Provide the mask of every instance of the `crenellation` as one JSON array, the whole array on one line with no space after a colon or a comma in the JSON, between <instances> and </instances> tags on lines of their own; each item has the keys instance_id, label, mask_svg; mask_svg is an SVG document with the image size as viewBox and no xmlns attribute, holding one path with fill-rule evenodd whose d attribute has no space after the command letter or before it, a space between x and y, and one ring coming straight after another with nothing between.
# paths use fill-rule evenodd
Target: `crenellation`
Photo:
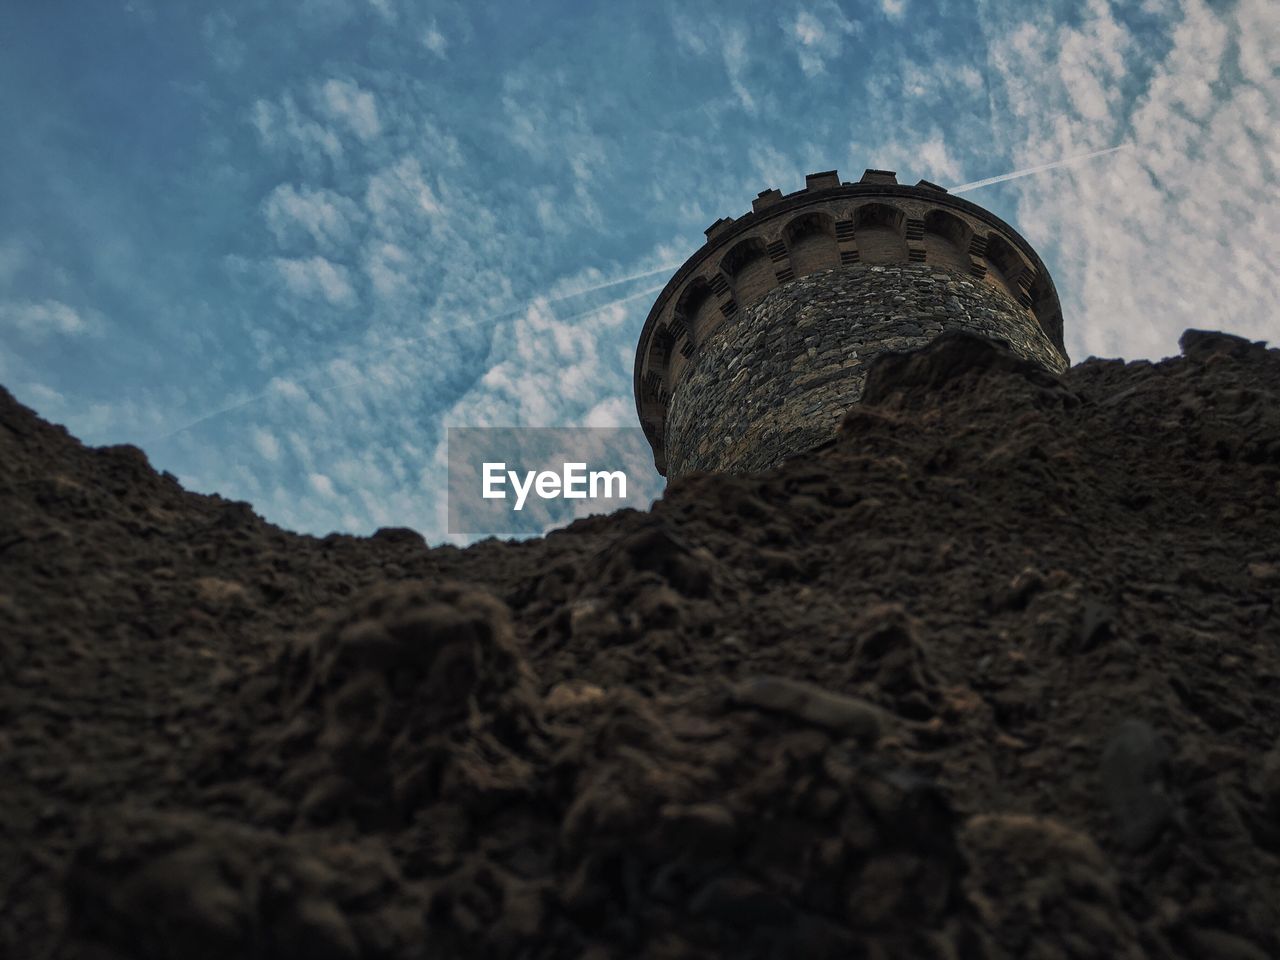
<instances>
[{"instance_id":1,"label":"crenellation","mask_svg":"<svg viewBox=\"0 0 1280 960\"><path fill-rule=\"evenodd\" d=\"M752 207L752 212L757 213L762 211L773 205L783 199L781 192L775 188L771 188L760 192L753 202Z\"/></svg>"},{"instance_id":2,"label":"crenellation","mask_svg":"<svg viewBox=\"0 0 1280 960\"><path fill-rule=\"evenodd\" d=\"M704 232L708 241L712 241L717 237L725 233L735 222L733 217L719 219L709 226Z\"/></svg>"},{"instance_id":3,"label":"crenellation","mask_svg":"<svg viewBox=\"0 0 1280 960\"><path fill-rule=\"evenodd\" d=\"M838 188L841 184L836 170L810 174L806 176L805 190L810 192Z\"/></svg>"},{"instance_id":4,"label":"crenellation","mask_svg":"<svg viewBox=\"0 0 1280 960\"><path fill-rule=\"evenodd\" d=\"M896 173L892 171L868 169L864 171L859 183L872 183L897 184Z\"/></svg>"}]
</instances>

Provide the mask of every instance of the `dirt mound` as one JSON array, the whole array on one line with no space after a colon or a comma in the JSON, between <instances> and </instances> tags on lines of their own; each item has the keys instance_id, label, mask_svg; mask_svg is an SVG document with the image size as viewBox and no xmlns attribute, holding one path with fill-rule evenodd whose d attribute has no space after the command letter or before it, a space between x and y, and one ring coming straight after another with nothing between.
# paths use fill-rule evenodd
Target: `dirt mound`
<instances>
[{"instance_id":1,"label":"dirt mound","mask_svg":"<svg viewBox=\"0 0 1280 960\"><path fill-rule=\"evenodd\" d=\"M419 807L445 796L470 804L493 804L528 792L537 750L536 696L531 672L516 647L508 608L487 593L457 584L401 584L377 586L314 635L295 643L280 660L279 720L264 732L253 770L263 777L277 776L301 823L328 823L348 816L363 827L402 825Z\"/></svg>"},{"instance_id":2,"label":"dirt mound","mask_svg":"<svg viewBox=\"0 0 1280 960\"><path fill-rule=\"evenodd\" d=\"M266 524L245 504L186 493L132 447L89 449L0 394L0 956L91 958L784 957L1258 960L1280 953L1280 352L1224 334L1188 330L1181 357L1154 364L1091 359L1054 377L984 342L957 336L876 363L834 443L758 476L685 476L651 511L584 520L538 541L429 549L415 532L388 528L369 538L295 536Z\"/></svg>"}]
</instances>

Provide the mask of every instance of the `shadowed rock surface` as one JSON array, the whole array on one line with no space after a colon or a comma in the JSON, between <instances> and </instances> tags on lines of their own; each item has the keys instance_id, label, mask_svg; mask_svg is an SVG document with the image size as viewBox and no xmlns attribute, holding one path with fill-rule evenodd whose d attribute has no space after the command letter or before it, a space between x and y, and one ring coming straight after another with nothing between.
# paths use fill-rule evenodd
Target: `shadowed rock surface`
<instances>
[{"instance_id":1,"label":"shadowed rock surface","mask_svg":"<svg viewBox=\"0 0 1280 960\"><path fill-rule=\"evenodd\" d=\"M89 449L0 393L0 956L19 958L431 958L784 957L1260 960L1280 953L1280 352L1227 335L1188 331L1182 357L1155 363L1089 359L1058 377L963 335L875 362L834 443L756 476L687 475L651 511L585 520L541 540L430 549L409 530L316 539L277 530L241 503L187 493L131 447Z\"/></svg>"}]
</instances>

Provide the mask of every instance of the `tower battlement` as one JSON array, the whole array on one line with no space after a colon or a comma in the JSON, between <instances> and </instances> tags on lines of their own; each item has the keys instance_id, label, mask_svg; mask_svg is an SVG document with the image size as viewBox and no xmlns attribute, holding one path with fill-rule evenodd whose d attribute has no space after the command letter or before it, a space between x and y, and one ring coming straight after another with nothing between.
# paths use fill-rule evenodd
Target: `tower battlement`
<instances>
[{"instance_id":1,"label":"tower battlement","mask_svg":"<svg viewBox=\"0 0 1280 960\"><path fill-rule=\"evenodd\" d=\"M964 330L1007 342L1017 353L1058 371L1066 366L1061 309L1051 278L1034 249L1009 225L982 208L924 180L912 186L897 183L895 172L867 169L858 183L841 182L835 170L809 174L804 189L785 195L776 189L763 190L743 216L718 220L706 229L706 242L672 277L653 305L640 335L633 374L637 409L660 471L673 477L693 470L758 470L830 438L844 409L861 395L864 364L878 353L920 346L947 330Z\"/></svg>"}]
</instances>

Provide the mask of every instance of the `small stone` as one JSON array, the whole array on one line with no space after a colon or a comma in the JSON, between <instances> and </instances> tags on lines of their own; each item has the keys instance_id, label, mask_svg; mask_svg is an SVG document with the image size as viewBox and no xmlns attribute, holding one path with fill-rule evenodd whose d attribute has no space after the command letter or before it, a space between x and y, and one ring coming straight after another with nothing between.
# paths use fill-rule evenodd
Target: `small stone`
<instances>
[{"instance_id":1,"label":"small stone","mask_svg":"<svg viewBox=\"0 0 1280 960\"><path fill-rule=\"evenodd\" d=\"M544 707L549 713L554 714L589 706L602 702L607 698L604 689L596 685L576 680L568 680L556 684L544 699Z\"/></svg>"},{"instance_id":2,"label":"small stone","mask_svg":"<svg viewBox=\"0 0 1280 960\"><path fill-rule=\"evenodd\" d=\"M1280 819L1280 742L1266 754L1262 761L1258 782L1258 790L1262 797L1264 805L1274 818Z\"/></svg>"},{"instance_id":3,"label":"small stone","mask_svg":"<svg viewBox=\"0 0 1280 960\"><path fill-rule=\"evenodd\" d=\"M208 613L220 613L228 611L242 611L248 608L248 594L244 585L238 582L212 577L199 577L194 582L197 604Z\"/></svg>"},{"instance_id":4,"label":"small stone","mask_svg":"<svg viewBox=\"0 0 1280 960\"><path fill-rule=\"evenodd\" d=\"M794 912L782 897L766 889L757 882L743 876L729 875L712 880L695 895L688 906L693 916L704 916L730 924L767 925L787 924L793 920Z\"/></svg>"},{"instance_id":5,"label":"small stone","mask_svg":"<svg viewBox=\"0 0 1280 960\"><path fill-rule=\"evenodd\" d=\"M1253 944L1225 931L1201 928L1193 928L1186 931L1185 938L1198 960L1268 960L1269 955Z\"/></svg>"},{"instance_id":6,"label":"small stone","mask_svg":"<svg viewBox=\"0 0 1280 960\"><path fill-rule=\"evenodd\" d=\"M694 804L666 804L659 813L667 835L679 848L690 849L710 858L729 854L737 835L737 825L733 813L725 806L713 803Z\"/></svg>"},{"instance_id":7,"label":"small stone","mask_svg":"<svg viewBox=\"0 0 1280 960\"><path fill-rule=\"evenodd\" d=\"M1269 583L1280 581L1280 563L1274 563L1256 562L1248 565L1248 572L1251 577L1265 583Z\"/></svg>"},{"instance_id":8,"label":"small stone","mask_svg":"<svg viewBox=\"0 0 1280 960\"><path fill-rule=\"evenodd\" d=\"M1119 726L1106 745L1101 762L1101 775L1103 791L1114 821L1117 836L1126 849L1137 852L1151 845L1174 818L1174 806L1166 791L1166 771L1170 749L1152 727L1144 721L1129 718Z\"/></svg>"},{"instance_id":9,"label":"small stone","mask_svg":"<svg viewBox=\"0 0 1280 960\"><path fill-rule=\"evenodd\" d=\"M1093 649L1105 642L1113 636L1113 623L1115 616L1115 610L1111 605L1094 597L1086 595L1081 602L1078 625L1073 639L1073 652L1085 652Z\"/></svg>"},{"instance_id":10,"label":"small stone","mask_svg":"<svg viewBox=\"0 0 1280 960\"><path fill-rule=\"evenodd\" d=\"M293 908L293 916L280 918L276 926L280 942L291 942L302 955L332 960L356 960L362 952L343 914L332 901L319 897L303 897Z\"/></svg>"},{"instance_id":11,"label":"small stone","mask_svg":"<svg viewBox=\"0 0 1280 960\"><path fill-rule=\"evenodd\" d=\"M850 735L867 742L876 740L886 725L887 714L880 708L866 701L828 691L815 685L777 676L761 676L733 686L731 697L738 704L786 714L802 721Z\"/></svg>"}]
</instances>

